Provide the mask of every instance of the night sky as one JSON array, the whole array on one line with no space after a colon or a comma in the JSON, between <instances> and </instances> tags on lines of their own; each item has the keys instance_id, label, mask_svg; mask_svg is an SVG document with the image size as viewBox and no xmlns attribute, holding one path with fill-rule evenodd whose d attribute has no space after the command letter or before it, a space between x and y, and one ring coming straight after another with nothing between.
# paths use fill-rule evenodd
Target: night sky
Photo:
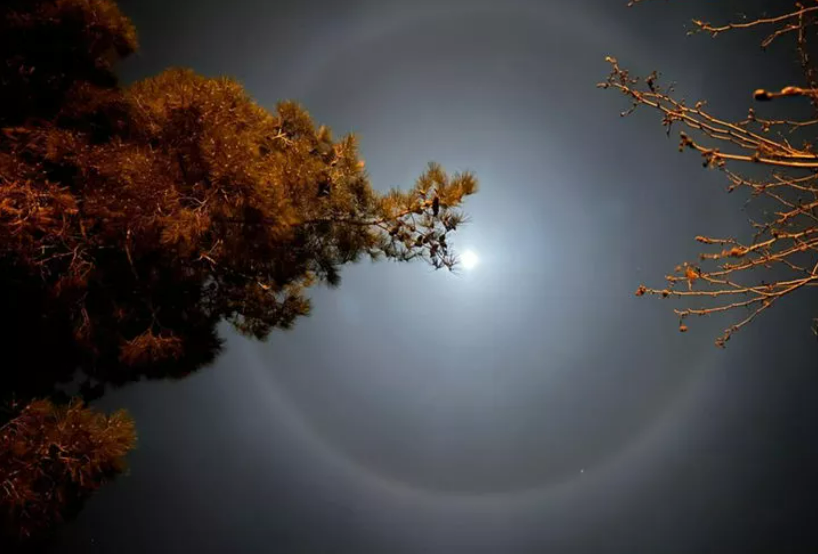
<instances>
[{"instance_id":1,"label":"night sky","mask_svg":"<svg viewBox=\"0 0 818 554\"><path fill-rule=\"evenodd\" d=\"M260 104L273 108L280 99L295 99L338 134L355 132L375 188L408 187L432 159L451 171L474 170L482 188L465 206L473 222L455 235L455 247L478 254L479 265L456 276L421 264L363 263L345 268L339 289L316 288L312 315L262 344L241 338L225 326L226 350L216 363L181 381L137 383L109 393L96 405L106 409L127 408L136 419L140 444L129 457L130 474L101 489L77 520L61 529L53 552L270 552L292 554L468 554L818 553L818 371L818 346L810 328L817 296L802 292L786 300L735 336L724 351L712 344L731 316L689 321L690 331L681 335L671 302L633 296L638 284L659 285L675 265L698 255L697 234L748 236L742 196L725 194L726 177L703 169L697 155L677 152L677 137L666 138L657 114L643 109L623 120L618 114L629 105L623 95L594 87L608 72L607 54L641 75L658 68L687 99L708 98L711 110L728 118L743 118L755 88L781 88L798 76L789 41L762 53L755 33L686 37L686 23L693 17L721 21L740 11L759 15L765 3L758 0L650 2L628 10L625 0L304 0L298 1L120 0L140 33L141 51L120 68L125 83L177 66L239 79Z\"/></svg>"}]
</instances>

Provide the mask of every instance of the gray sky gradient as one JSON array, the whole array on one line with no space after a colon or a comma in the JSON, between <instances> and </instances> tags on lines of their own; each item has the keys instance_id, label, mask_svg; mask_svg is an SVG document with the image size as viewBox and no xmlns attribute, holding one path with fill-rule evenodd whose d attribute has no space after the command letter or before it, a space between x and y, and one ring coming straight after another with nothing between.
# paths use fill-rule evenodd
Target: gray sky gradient
<instances>
[{"instance_id":1,"label":"gray sky gradient","mask_svg":"<svg viewBox=\"0 0 818 554\"><path fill-rule=\"evenodd\" d=\"M752 35L685 37L685 23L693 16L717 20L740 10L758 14L766 2L652 2L629 11L621 0L581 0L297 2L121 0L140 32L142 52L122 67L128 82L176 65L238 78L263 106L288 97L304 104L317 122L357 134L375 187L409 186L431 159L451 170L474 170L483 188L465 207L474 221L455 236L455 247L478 251L481 265L456 277L418 265L362 264L346 268L340 289L314 291L314 315L260 345L226 332L228 350L214 365L178 383L140 383L106 395L101 406L130 409L140 430L140 445L131 457L132 474L103 489L75 523L62 530L56 551L98 552L469 553L813 553L818 545L817 509L811 491L818 490L815 343L809 327L815 296L796 296L736 336L724 352L711 343L729 319L693 321L687 334L680 334L669 303L632 296L639 282L658 284L675 265L699 253L694 235L742 235L748 230L740 199L724 193L725 179L676 149L676 138L666 139L656 114L645 111L623 120L624 97L594 88L607 74L609 53L639 73L660 69L689 99L708 98L714 112L742 117L754 88L780 86L795 73L785 47L761 54Z\"/></svg>"}]
</instances>

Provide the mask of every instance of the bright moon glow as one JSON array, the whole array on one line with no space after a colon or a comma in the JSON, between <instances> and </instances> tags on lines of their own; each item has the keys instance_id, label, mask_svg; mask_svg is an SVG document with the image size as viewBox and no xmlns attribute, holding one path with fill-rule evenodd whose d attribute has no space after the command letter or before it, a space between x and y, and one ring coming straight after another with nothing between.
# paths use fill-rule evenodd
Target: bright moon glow
<instances>
[{"instance_id":1,"label":"bright moon glow","mask_svg":"<svg viewBox=\"0 0 818 554\"><path fill-rule=\"evenodd\" d=\"M466 269L471 269L475 267L478 263L479 259L477 255L474 251L470 250L466 250L462 255L460 259L462 266Z\"/></svg>"}]
</instances>

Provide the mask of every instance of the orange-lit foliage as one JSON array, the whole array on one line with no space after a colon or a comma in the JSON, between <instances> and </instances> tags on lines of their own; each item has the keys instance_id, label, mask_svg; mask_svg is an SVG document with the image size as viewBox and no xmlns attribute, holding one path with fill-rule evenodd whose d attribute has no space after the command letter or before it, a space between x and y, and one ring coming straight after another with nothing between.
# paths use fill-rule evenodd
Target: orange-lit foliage
<instances>
[{"instance_id":1,"label":"orange-lit foliage","mask_svg":"<svg viewBox=\"0 0 818 554\"><path fill-rule=\"evenodd\" d=\"M106 416L83 406L79 401L60 408L48 401L39 400L31 403L16 417L0 428L0 513L4 534L24 538L49 527L72 513L88 495L125 468L124 462L125 454L135 446L135 432L133 423L123 411Z\"/></svg>"},{"instance_id":2,"label":"orange-lit foliage","mask_svg":"<svg viewBox=\"0 0 818 554\"><path fill-rule=\"evenodd\" d=\"M7 0L0 3L0 300L11 329L1 334L0 401L55 394L55 384L68 382L84 371L79 391L86 397L98 396L106 386L147 377L181 377L211 361L220 349L216 325L225 320L241 332L261 339L310 312L306 289L318 283L338 284L341 265L361 259L424 260L436 268L452 268L456 261L449 236L465 219L458 207L478 186L472 173L450 175L432 163L409 190L381 194L371 187L353 135L334 140L328 127L316 127L307 112L295 102L281 102L271 111L257 104L234 79L202 77L187 69L173 69L125 88L117 84L114 64L137 49L135 29L112 0ZM63 409L37 401L3 429L2 460L10 518L27 528L56 520L60 506L98 486L117 465L132 441L132 429L120 415L107 420L76 405Z\"/></svg>"},{"instance_id":3,"label":"orange-lit foliage","mask_svg":"<svg viewBox=\"0 0 818 554\"><path fill-rule=\"evenodd\" d=\"M666 277L667 287L653 289L640 284L636 296L650 294L708 301L714 304L673 310L680 318L680 331L686 331L685 318L727 312L746 311L745 315L727 328L715 343L723 347L733 334L784 297L804 288L818 285L818 155L814 148L815 138L810 132L818 122L818 75L810 53L809 42L816 28L818 6L782 2L778 15L718 25L694 19L694 32L703 32L715 36L738 29L767 28L769 33L762 42L763 48L784 37L793 39L805 86L787 86L778 91L755 90L752 96L758 102L787 97L803 98L811 102L813 115L804 119L778 119L765 117L752 107L743 121L728 121L711 114L703 101L688 104L674 96L673 87L661 87L655 72L645 78L634 77L613 58L607 58L613 71L599 87L618 89L633 103L622 115L628 115L641 105L658 111L669 134L674 125L685 128L680 134L680 149L701 153L704 167L720 169L729 179L728 191L745 190L751 199L760 197L772 207L765 221L750 221L755 231L751 244L743 244L732 238L695 237L698 242L721 247L721 251L700 254L702 263L716 262L715 267L699 267L687 262L677 267L675 273ZM741 164L753 165L754 175L764 173L761 178L739 173ZM760 270L770 270L767 280L752 279ZM675 290L674 285L685 282L688 290ZM643 0L631 0L629 7Z\"/></svg>"},{"instance_id":4,"label":"orange-lit foliage","mask_svg":"<svg viewBox=\"0 0 818 554\"><path fill-rule=\"evenodd\" d=\"M123 89L111 74L112 62L136 48L133 28L109 0L40 0L13 2L0 8L3 57L14 69L1 76L14 93L0 105L0 266L35 275L69 328L84 357L97 374L123 373L113 365L142 365L178 359L194 340L210 336L218 321L228 320L241 332L263 339L274 327L286 328L310 310L305 290L317 282L338 283L340 266L364 257L400 260L423 259L437 268L452 267L456 262L449 235L464 219L457 206L477 188L471 173L449 175L432 163L410 191L379 194L370 185L353 135L334 140L328 128L315 126L306 111L294 102L280 102L272 112L258 105L235 80L202 77L189 70L172 69ZM60 76L41 83L43 70ZM27 39L48 34L50 40Z\"/></svg>"}]
</instances>

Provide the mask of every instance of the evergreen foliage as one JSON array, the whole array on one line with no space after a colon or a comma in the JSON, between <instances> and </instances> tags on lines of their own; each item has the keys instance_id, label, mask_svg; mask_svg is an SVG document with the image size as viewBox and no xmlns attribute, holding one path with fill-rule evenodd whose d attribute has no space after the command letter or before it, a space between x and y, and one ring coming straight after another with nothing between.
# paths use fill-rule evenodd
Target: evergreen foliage
<instances>
[{"instance_id":1,"label":"evergreen foliage","mask_svg":"<svg viewBox=\"0 0 818 554\"><path fill-rule=\"evenodd\" d=\"M450 175L432 162L410 190L379 193L371 186L353 134L334 139L329 128L315 125L307 111L295 102L282 101L271 111L257 104L236 80L206 77L177 67L124 88L113 73L117 62L137 49L136 30L112 0L10 0L0 4L0 287L5 320L15 323L0 339L6 361L0 370L0 400L9 408L0 421L0 514L23 535L60 519L81 499L120 469L121 460L133 443L133 427L124 415L104 416L67 398L60 385L77 381L86 401L100 396L108 384L121 384L146 377L181 377L213 360L221 348L216 326L224 320L246 335L263 340L275 328L288 328L311 310L307 290L318 283L339 284L341 266L365 258L404 261L422 259L437 269L456 266L449 235L465 220L459 206L478 186L472 173Z\"/></svg>"}]
</instances>

